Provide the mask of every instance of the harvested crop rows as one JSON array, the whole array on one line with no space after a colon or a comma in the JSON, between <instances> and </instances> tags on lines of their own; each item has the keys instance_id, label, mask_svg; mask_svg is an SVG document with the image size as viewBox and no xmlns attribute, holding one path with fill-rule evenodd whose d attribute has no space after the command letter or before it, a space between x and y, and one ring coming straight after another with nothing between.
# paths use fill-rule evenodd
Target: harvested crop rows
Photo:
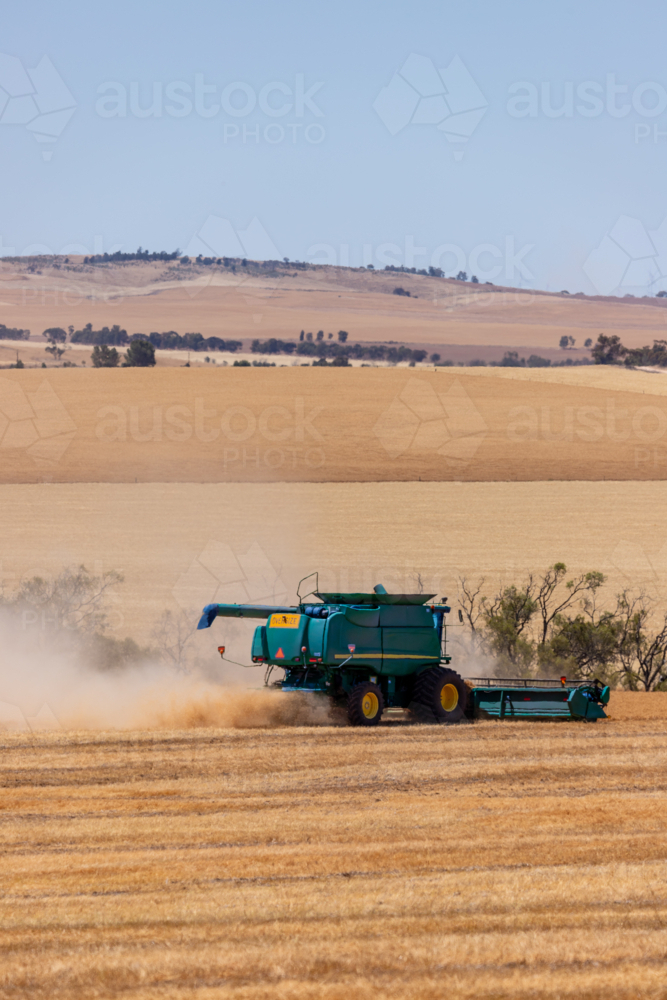
<instances>
[{"instance_id":1,"label":"harvested crop rows","mask_svg":"<svg viewBox=\"0 0 667 1000\"><path fill-rule=\"evenodd\" d=\"M0 980L3 997L61 998L102 996L259 998L396 996L407 997L663 997L667 920L665 695L615 695L610 705L611 721L593 725L482 723L451 728L387 725L373 732L331 728L4 735L2 739L2 955Z\"/></svg>"}]
</instances>

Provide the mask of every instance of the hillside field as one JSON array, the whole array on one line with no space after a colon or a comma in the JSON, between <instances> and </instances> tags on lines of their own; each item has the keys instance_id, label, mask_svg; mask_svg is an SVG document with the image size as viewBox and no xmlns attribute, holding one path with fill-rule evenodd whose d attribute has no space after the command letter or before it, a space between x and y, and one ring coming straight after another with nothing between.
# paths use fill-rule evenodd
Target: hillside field
<instances>
[{"instance_id":1,"label":"hillside field","mask_svg":"<svg viewBox=\"0 0 667 1000\"><path fill-rule=\"evenodd\" d=\"M80 259L16 258L0 260L0 320L8 326L30 329L43 348L42 330L54 326L82 328L89 321L97 328L117 324L130 333L174 330L248 341L254 338L298 339L300 331L349 332L350 341L406 343L440 349L454 344L453 361L469 362L474 357L501 358L504 348L545 354L556 359L561 336L574 337L576 353L584 354L585 339L596 339L599 332L616 333L631 348L665 336L667 328L667 302L661 298L606 297L563 294L430 277L414 274L338 267L292 268L279 262L228 267L138 261L87 265ZM411 295L393 295L398 286Z\"/></svg>"},{"instance_id":2,"label":"hillside field","mask_svg":"<svg viewBox=\"0 0 667 1000\"><path fill-rule=\"evenodd\" d=\"M667 378L664 374L596 366L568 369L432 368L205 368L66 369L5 371L0 375L0 483L75 482L277 482L663 480L667 469Z\"/></svg>"}]
</instances>

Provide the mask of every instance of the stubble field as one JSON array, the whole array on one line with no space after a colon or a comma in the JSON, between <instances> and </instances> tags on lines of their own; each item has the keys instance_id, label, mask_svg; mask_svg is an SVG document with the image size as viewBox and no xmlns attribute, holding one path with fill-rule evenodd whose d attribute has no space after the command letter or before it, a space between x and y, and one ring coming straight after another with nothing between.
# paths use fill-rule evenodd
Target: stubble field
<instances>
[{"instance_id":1,"label":"stubble field","mask_svg":"<svg viewBox=\"0 0 667 1000\"><path fill-rule=\"evenodd\" d=\"M481 723L450 728L389 725L372 732L324 728L5 735L2 740L2 869L0 982L3 996L45 998L111 997L356 998L370 995L411 998L664 997L667 938L667 864L665 860L665 696L613 695L610 721L587 726L574 724Z\"/></svg>"}]
</instances>

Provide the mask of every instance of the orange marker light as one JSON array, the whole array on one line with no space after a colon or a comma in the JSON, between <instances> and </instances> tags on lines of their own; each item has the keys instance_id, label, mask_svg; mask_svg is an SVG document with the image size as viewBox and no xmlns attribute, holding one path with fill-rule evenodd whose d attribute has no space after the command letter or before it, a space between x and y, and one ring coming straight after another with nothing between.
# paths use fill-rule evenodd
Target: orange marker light
<instances>
[{"instance_id":1,"label":"orange marker light","mask_svg":"<svg viewBox=\"0 0 667 1000\"><path fill-rule=\"evenodd\" d=\"M219 646L218 649L219 654L223 657L225 652L225 646Z\"/></svg>"},{"instance_id":2,"label":"orange marker light","mask_svg":"<svg viewBox=\"0 0 667 1000\"><path fill-rule=\"evenodd\" d=\"M561 676L561 678L560 678L562 686L564 687L566 683L566 676Z\"/></svg>"}]
</instances>

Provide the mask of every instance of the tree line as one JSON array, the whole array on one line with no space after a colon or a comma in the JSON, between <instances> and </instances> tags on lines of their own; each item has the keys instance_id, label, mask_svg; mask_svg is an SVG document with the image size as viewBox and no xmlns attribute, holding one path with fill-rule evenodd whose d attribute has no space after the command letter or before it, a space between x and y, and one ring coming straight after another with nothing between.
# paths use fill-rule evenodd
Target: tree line
<instances>
[{"instance_id":1,"label":"tree line","mask_svg":"<svg viewBox=\"0 0 667 1000\"><path fill-rule=\"evenodd\" d=\"M496 676L594 678L632 690L667 689L667 612L659 608L657 600L644 591L621 590L610 602L602 600L602 588L606 581L604 575L596 570L568 578L566 564L558 562L541 575L530 574L521 585L503 586L488 594L483 577L475 583L462 576L459 581L459 616L466 629L470 644L469 656L474 660L480 656L491 658Z\"/></svg>"},{"instance_id":2,"label":"tree line","mask_svg":"<svg viewBox=\"0 0 667 1000\"><path fill-rule=\"evenodd\" d=\"M155 252L150 252L139 247L137 251L125 253L117 251L112 254L106 253L88 256L84 257L84 264L113 263L136 261L153 261L166 262L179 259L181 253L179 249L169 253L165 251Z\"/></svg>"},{"instance_id":3,"label":"tree line","mask_svg":"<svg viewBox=\"0 0 667 1000\"><path fill-rule=\"evenodd\" d=\"M618 335L606 335L601 333L592 351L592 356L595 364L614 365L623 364L628 367L643 366L652 366L667 367L667 340L661 339L654 340L653 347L646 345L639 348L628 348L623 345Z\"/></svg>"},{"instance_id":4,"label":"tree line","mask_svg":"<svg viewBox=\"0 0 667 1000\"><path fill-rule=\"evenodd\" d=\"M74 343L96 345L124 346L136 340L148 340L155 348L168 350L183 349L197 351L227 351L234 352L242 347L242 340L227 340L217 337L204 338L199 332L192 332L181 335L174 331L152 332L147 335L139 333L130 335L117 325L110 327L105 326L98 330L94 330L91 323L87 323L82 330L75 330L70 326L70 341Z\"/></svg>"},{"instance_id":5,"label":"tree line","mask_svg":"<svg viewBox=\"0 0 667 1000\"><path fill-rule=\"evenodd\" d=\"M25 329L7 327L5 324L0 324L0 339L24 340L28 340L30 336L30 329Z\"/></svg>"},{"instance_id":6,"label":"tree line","mask_svg":"<svg viewBox=\"0 0 667 1000\"><path fill-rule=\"evenodd\" d=\"M323 360L328 358L333 359L359 360L386 361L390 363L409 362L422 362L427 356L427 351L419 349L412 349L404 345L364 344L346 344L347 334L344 330L339 332L339 341L323 340L323 332L319 331L315 340L304 337L303 330L299 342L285 341L275 338L264 340L254 339L251 344L251 352L272 355L277 354L295 355ZM340 340L342 334L344 334L344 339Z\"/></svg>"}]
</instances>

